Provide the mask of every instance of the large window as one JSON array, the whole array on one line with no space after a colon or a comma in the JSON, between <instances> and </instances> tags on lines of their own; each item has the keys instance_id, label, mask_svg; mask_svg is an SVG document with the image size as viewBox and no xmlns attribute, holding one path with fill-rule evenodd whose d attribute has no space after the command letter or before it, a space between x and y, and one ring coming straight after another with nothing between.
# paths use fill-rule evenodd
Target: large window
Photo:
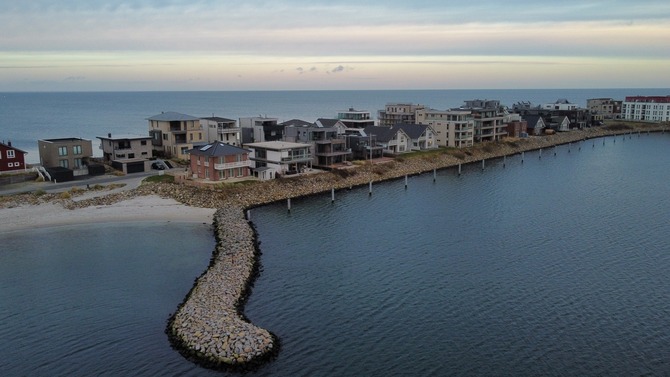
<instances>
[{"instance_id":1,"label":"large window","mask_svg":"<svg viewBox=\"0 0 670 377\"><path fill-rule=\"evenodd\" d=\"M59 166L65 168L69 168L69 164L67 159L61 159L63 160L59 160Z\"/></svg>"},{"instance_id":2,"label":"large window","mask_svg":"<svg viewBox=\"0 0 670 377\"><path fill-rule=\"evenodd\" d=\"M80 158L75 158L74 161L74 167L78 169L82 167L82 159Z\"/></svg>"},{"instance_id":3,"label":"large window","mask_svg":"<svg viewBox=\"0 0 670 377\"><path fill-rule=\"evenodd\" d=\"M58 147L58 155L61 156L67 156L67 147L65 146L60 146L62 147Z\"/></svg>"},{"instance_id":4,"label":"large window","mask_svg":"<svg viewBox=\"0 0 670 377\"><path fill-rule=\"evenodd\" d=\"M73 154L76 155L81 155L82 153L82 149L81 145L77 145L73 146Z\"/></svg>"},{"instance_id":5,"label":"large window","mask_svg":"<svg viewBox=\"0 0 670 377\"><path fill-rule=\"evenodd\" d=\"M7 158L11 159L14 158L15 158L15 151L13 150L7 150Z\"/></svg>"}]
</instances>

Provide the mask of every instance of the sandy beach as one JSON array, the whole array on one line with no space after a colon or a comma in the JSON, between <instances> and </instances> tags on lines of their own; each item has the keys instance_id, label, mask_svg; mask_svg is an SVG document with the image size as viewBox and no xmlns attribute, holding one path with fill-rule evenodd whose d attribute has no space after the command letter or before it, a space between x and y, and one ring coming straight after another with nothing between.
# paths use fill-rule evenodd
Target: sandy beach
<instances>
[{"instance_id":1,"label":"sandy beach","mask_svg":"<svg viewBox=\"0 0 670 377\"><path fill-rule=\"evenodd\" d=\"M162 198L156 195L139 196L109 205L92 206L70 210L57 203L48 203L36 205L23 205L11 208L0 208L0 214L4 220L0 224L0 233L34 228L91 223L157 221L188 223L202 223L211 224L216 210L209 208L200 208L183 205L175 200Z\"/></svg>"}]
</instances>

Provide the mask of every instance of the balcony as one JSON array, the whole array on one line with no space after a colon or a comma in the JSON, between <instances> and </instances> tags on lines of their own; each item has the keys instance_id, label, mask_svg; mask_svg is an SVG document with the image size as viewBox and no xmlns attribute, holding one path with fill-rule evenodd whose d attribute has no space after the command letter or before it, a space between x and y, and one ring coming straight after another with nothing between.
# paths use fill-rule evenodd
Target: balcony
<instances>
[{"instance_id":1,"label":"balcony","mask_svg":"<svg viewBox=\"0 0 670 377\"><path fill-rule=\"evenodd\" d=\"M251 167L253 163L251 160L247 160L243 161L226 163L218 163L214 164L214 169L217 170L223 170L236 168L247 167Z\"/></svg>"}]
</instances>

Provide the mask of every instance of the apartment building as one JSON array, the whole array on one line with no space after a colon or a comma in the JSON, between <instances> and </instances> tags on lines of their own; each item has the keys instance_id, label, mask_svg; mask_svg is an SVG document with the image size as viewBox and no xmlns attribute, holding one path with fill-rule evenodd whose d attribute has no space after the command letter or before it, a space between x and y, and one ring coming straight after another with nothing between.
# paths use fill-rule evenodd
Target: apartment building
<instances>
[{"instance_id":1,"label":"apartment building","mask_svg":"<svg viewBox=\"0 0 670 377\"><path fill-rule=\"evenodd\" d=\"M670 96L627 96L622 105L622 119L638 121L661 122L666 122L670 121Z\"/></svg>"},{"instance_id":2,"label":"apartment building","mask_svg":"<svg viewBox=\"0 0 670 377\"><path fill-rule=\"evenodd\" d=\"M73 176L89 174L86 167L87 161L93 154L92 144L91 140L79 138L58 138L56 139L44 139L38 140L38 146L41 165L46 168L61 168L73 170Z\"/></svg>"},{"instance_id":3,"label":"apartment building","mask_svg":"<svg viewBox=\"0 0 670 377\"><path fill-rule=\"evenodd\" d=\"M173 157L185 160L189 159L188 150L193 149L195 145L206 143L206 136L199 118L190 115L173 112L164 112L148 118L149 133L152 139L152 146L158 155L162 154L166 157Z\"/></svg>"},{"instance_id":4,"label":"apartment building","mask_svg":"<svg viewBox=\"0 0 670 377\"><path fill-rule=\"evenodd\" d=\"M434 129L436 136L436 142L438 146L462 148L472 146L474 142L474 117L470 110L444 110L427 109L416 110L417 124L429 125Z\"/></svg>"},{"instance_id":5,"label":"apartment building","mask_svg":"<svg viewBox=\"0 0 670 377\"><path fill-rule=\"evenodd\" d=\"M384 110L378 110L378 126L385 126L390 127L399 124L416 124L416 111L425 109L425 105L406 103L387 103Z\"/></svg>"},{"instance_id":6,"label":"apartment building","mask_svg":"<svg viewBox=\"0 0 670 377\"><path fill-rule=\"evenodd\" d=\"M470 111L472 115L474 123L474 142L495 141L500 140L507 135L507 125L505 122L505 112L501 111L500 101L496 100L482 100L477 99L465 101L465 105L458 109L462 111Z\"/></svg>"},{"instance_id":7,"label":"apartment building","mask_svg":"<svg viewBox=\"0 0 670 377\"><path fill-rule=\"evenodd\" d=\"M262 117L244 117L239 119L239 125L242 130L242 144L253 143L258 143L283 140L285 124L278 124L278 118Z\"/></svg>"},{"instance_id":8,"label":"apartment building","mask_svg":"<svg viewBox=\"0 0 670 377\"><path fill-rule=\"evenodd\" d=\"M609 119L617 119L621 117L621 113L622 105L623 101L617 100L610 98L596 98L592 99L587 99L587 108L592 116L597 116L596 120Z\"/></svg>"},{"instance_id":9,"label":"apartment building","mask_svg":"<svg viewBox=\"0 0 670 377\"><path fill-rule=\"evenodd\" d=\"M235 120L219 117L211 116L213 117L205 117L200 119L200 122L207 135L207 143L220 142L235 146L240 146L242 137L241 136L242 132L240 128Z\"/></svg>"},{"instance_id":10,"label":"apartment building","mask_svg":"<svg viewBox=\"0 0 670 377\"><path fill-rule=\"evenodd\" d=\"M359 128L361 129L370 126L374 126L375 122L372 118L370 112L365 110L356 110L353 108L349 108L347 111L338 111L337 119L341 121L346 127L351 128Z\"/></svg>"}]
</instances>

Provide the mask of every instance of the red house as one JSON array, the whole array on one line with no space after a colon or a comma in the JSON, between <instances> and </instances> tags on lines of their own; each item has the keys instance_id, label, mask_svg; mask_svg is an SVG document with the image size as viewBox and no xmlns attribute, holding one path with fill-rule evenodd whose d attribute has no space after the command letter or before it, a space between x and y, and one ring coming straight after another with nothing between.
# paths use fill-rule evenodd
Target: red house
<instances>
[{"instance_id":1,"label":"red house","mask_svg":"<svg viewBox=\"0 0 670 377\"><path fill-rule=\"evenodd\" d=\"M215 181L231 178L250 177L250 168L253 162L249 158L249 150L220 142L215 142L201 147L192 149L188 151L190 158L190 168L194 178Z\"/></svg>"},{"instance_id":2,"label":"red house","mask_svg":"<svg viewBox=\"0 0 670 377\"><path fill-rule=\"evenodd\" d=\"M27 152L11 146L11 142L7 142L7 144L0 142L0 172L21 170L26 168L25 161L25 156Z\"/></svg>"}]
</instances>

